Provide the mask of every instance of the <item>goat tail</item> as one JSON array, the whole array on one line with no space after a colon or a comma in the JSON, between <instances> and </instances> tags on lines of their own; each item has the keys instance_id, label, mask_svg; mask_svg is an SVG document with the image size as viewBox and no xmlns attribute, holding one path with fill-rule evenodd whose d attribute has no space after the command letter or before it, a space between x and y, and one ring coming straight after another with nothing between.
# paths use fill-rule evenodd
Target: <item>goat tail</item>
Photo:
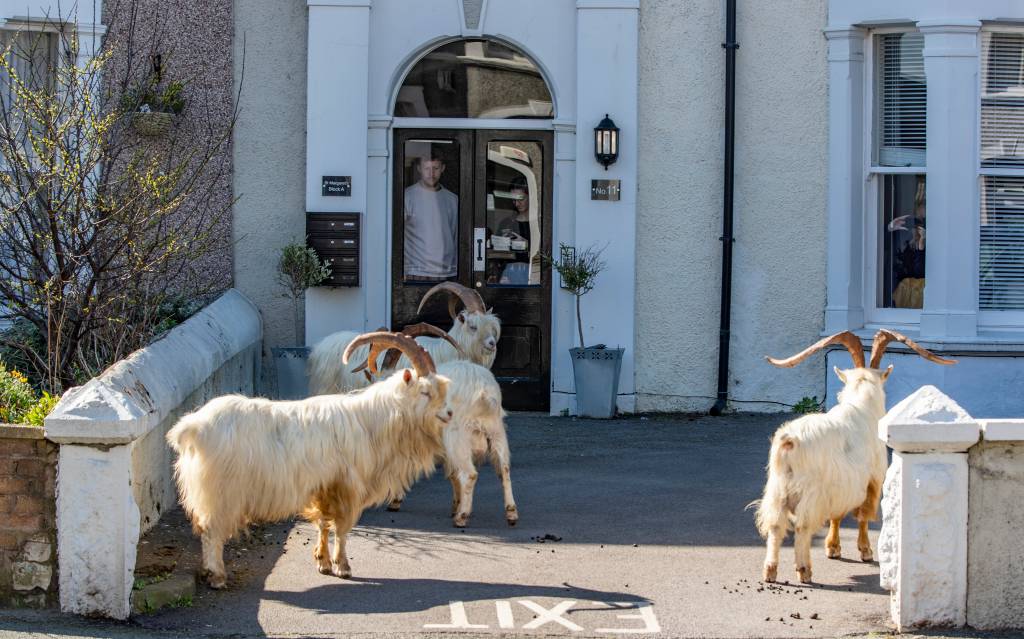
<instances>
[{"instance_id":1,"label":"goat tail","mask_svg":"<svg viewBox=\"0 0 1024 639\"><path fill-rule=\"evenodd\" d=\"M173 450L180 454L192 447L195 443L199 436L199 432L206 421L200 417L195 413L191 413L181 418L168 432L166 436L166 440Z\"/></svg>"},{"instance_id":2,"label":"goat tail","mask_svg":"<svg viewBox=\"0 0 1024 639\"><path fill-rule=\"evenodd\" d=\"M779 432L773 440L767 471L767 479L762 498L748 504L747 508L756 507L755 520L756 526L761 536L766 539L772 529L787 530L789 522L789 515L787 507L788 494L786 480L789 470L788 456L797 443L795 438L784 432Z\"/></svg>"}]
</instances>

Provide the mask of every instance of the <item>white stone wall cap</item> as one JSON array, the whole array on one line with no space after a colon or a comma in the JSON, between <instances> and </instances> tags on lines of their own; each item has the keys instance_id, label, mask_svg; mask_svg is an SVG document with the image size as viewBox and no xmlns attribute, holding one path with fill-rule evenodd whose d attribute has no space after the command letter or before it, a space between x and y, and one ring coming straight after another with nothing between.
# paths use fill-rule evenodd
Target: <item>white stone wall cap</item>
<instances>
[{"instance_id":1,"label":"white stone wall cap","mask_svg":"<svg viewBox=\"0 0 1024 639\"><path fill-rule=\"evenodd\" d=\"M962 407L934 386L927 385L920 388L893 407L880 421L878 427L879 437L895 450L902 452L961 452L978 442L980 434L980 426Z\"/></svg>"},{"instance_id":2,"label":"white stone wall cap","mask_svg":"<svg viewBox=\"0 0 1024 639\"><path fill-rule=\"evenodd\" d=\"M68 391L45 421L46 437L59 443L110 444L125 444L147 433L230 358L261 339L261 321L255 305L236 290L231 289L207 307L151 345L133 353L84 385Z\"/></svg>"},{"instance_id":3,"label":"white stone wall cap","mask_svg":"<svg viewBox=\"0 0 1024 639\"><path fill-rule=\"evenodd\" d=\"M982 431L982 438L986 441L1024 441L1024 419L1018 418L1011 419L987 419L979 420Z\"/></svg>"}]
</instances>

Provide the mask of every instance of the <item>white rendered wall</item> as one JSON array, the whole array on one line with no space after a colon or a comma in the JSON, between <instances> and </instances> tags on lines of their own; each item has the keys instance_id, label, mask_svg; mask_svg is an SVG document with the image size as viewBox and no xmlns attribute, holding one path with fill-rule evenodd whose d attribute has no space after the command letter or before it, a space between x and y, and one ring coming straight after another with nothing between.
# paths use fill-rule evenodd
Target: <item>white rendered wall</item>
<instances>
[{"instance_id":1,"label":"white rendered wall","mask_svg":"<svg viewBox=\"0 0 1024 639\"><path fill-rule=\"evenodd\" d=\"M812 0L788 0L777 3L739 3L736 99L735 229L730 387L730 398L794 403L804 396L824 394L820 359L785 372L768 366L762 355L788 355L815 341L821 331L825 291L826 235L827 66L824 36L825 7ZM637 233L637 410L706 410L714 400L717 378L723 180L725 53L721 46L725 36L724 3L718 0L642 2L640 13L640 152ZM737 404L738 408L772 410L782 407L766 404Z\"/></svg>"},{"instance_id":2,"label":"white rendered wall","mask_svg":"<svg viewBox=\"0 0 1024 639\"><path fill-rule=\"evenodd\" d=\"M233 191L238 200L233 207L234 285L259 307L264 322L265 348L294 345L293 316L290 301L283 296L284 290L276 283L277 250L290 241L302 241L305 233L306 57L307 18L304 3L270 0L252 0L234 5L235 35L233 39L236 89L239 82L243 82L233 143ZM244 58L244 82L241 76Z\"/></svg>"}]
</instances>

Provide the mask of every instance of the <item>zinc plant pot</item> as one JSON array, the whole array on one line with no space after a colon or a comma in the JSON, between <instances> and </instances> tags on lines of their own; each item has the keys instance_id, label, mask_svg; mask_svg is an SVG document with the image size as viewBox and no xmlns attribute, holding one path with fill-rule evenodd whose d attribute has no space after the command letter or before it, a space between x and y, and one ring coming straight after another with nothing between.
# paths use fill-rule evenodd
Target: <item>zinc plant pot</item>
<instances>
[{"instance_id":1,"label":"zinc plant pot","mask_svg":"<svg viewBox=\"0 0 1024 639\"><path fill-rule=\"evenodd\" d=\"M610 418L615 415L617 391L624 348L613 349L588 347L569 349L573 365L576 391L577 411L580 416L596 418Z\"/></svg>"},{"instance_id":2,"label":"zinc plant pot","mask_svg":"<svg viewBox=\"0 0 1024 639\"><path fill-rule=\"evenodd\" d=\"M271 349L277 375L277 398L283 400L303 399L309 396L307 365L310 352L310 347L279 347Z\"/></svg>"}]
</instances>

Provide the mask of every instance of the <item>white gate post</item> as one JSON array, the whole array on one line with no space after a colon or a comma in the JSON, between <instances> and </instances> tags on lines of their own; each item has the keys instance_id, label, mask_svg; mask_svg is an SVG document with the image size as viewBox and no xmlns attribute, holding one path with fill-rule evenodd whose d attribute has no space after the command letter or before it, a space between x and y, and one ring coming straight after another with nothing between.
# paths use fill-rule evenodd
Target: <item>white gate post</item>
<instances>
[{"instance_id":1,"label":"white gate post","mask_svg":"<svg viewBox=\"0 0 1024 639\"><path fill-rule=\"evenodd\" d=\"M882 499L883 523L878 544L882 586L891 592L891 617L899 631L920 626L943 625L962 626L966 623L968 481L967 450L978 441L980 428L970 415L954 401L933 386L924 386L892 408L879 424L879 435L895 452L886 476Z\"/></svg>"}]
</instances>

